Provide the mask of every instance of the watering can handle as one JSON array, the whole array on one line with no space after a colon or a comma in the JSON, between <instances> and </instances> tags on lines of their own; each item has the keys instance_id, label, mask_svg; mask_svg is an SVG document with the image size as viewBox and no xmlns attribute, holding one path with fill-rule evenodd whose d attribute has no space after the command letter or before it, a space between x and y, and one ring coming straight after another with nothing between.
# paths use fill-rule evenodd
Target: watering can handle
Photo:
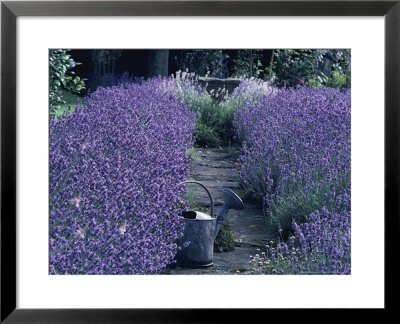
<instances>
[{"instance_id":1,"label":"watering can handle","mask_svg":"<svg viewBox=\"0 0 400 324\"><path fill-rule=\"evenodd\" d=\"M211 206L211 217L214 217L214 203L211 195L209 191L202 183L195 181L191 180L187 180L187 181L182 182L177 185L179 185L187 183L192 183L197 184L204 188L208 195L210 200Z\"/></svg>"}]
</instances>

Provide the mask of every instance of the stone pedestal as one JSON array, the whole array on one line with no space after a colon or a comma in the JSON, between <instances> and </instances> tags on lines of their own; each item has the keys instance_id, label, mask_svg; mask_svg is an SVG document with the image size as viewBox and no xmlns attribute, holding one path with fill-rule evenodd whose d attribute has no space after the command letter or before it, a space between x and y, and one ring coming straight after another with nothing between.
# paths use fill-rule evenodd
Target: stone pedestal
<instances>
[{"instance_id":1,"label":"stone pedestal","mask_svg":"<svg viewBox=\"0 0 400 324\"><path fill-rule=\"evenodd\" d=\"M242 80L238 78L229 78L225 79L210 77L199 77L199 82L202 86L206 87L206 89L209 93L213 88L216 92L220 87L221 89L225 88L228 92L230 95L236 87L238 87Z\"/></svg>"}]
</instances>

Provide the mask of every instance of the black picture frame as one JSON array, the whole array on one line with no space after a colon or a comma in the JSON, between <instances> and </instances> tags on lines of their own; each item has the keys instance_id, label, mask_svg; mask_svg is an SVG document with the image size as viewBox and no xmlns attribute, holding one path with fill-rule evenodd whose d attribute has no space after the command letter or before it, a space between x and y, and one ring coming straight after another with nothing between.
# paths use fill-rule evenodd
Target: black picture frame
<instances>
[{"instance_id":1,"label":"black picture frame","mask_svg":"<svg viewBox=\"0 0 400 324\"><path fill-rule=\"evenodd\" d=\"M259 1L90 1L1 1L1 243L1 312L0 321L6 323L123 323L172 322L176 323L219 322L235 321L239 313L247 312L248 316L265 316L265 310L252 310L250 315L246 310L217 310L209 311L189 309L172 310L160 309L16 309L16 192L17 188L16 177L16 136L17 132L16 117L16 20L17 16L385 16L385 24L385 177L385 310L390 310L396 307L395 299L391 297L398 286L398 275L392 261L397 255L395 239L399 237L399 213L400 207L399 184L400 177L399 168L400 145L399 141L400 117L399 111L400 105L400 0L390 1L284 1L263 0ZM218 290L209 298L218 298Z\"/></svg>"}]
</instances>

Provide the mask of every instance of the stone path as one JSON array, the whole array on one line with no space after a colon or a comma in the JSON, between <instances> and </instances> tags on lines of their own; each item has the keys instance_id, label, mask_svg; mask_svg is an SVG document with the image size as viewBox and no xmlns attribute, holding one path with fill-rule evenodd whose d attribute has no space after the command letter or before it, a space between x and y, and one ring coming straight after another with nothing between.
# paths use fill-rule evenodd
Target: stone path
<instances>
[{"instance_id":1,"label":"stone path","mask_svg":"<svg viewBox=\"0 0 400 324\"><path fill-rule=\"evenodd\" d=\"M275 237L268 235L268 225L264 218L262 206L244 201L244 210L230 210L227 218L230 224L236 247L232 252L214 253L213 266L203 269L186 269L177 267L168 269L165 273L174 274L225 274L248 273L248 266L249 256L264 251L263 247L271 240L277 241ZM235 157L232 153L232 150L227 148L196 148L195 151L202 161L192 162L191 173L191 179L198 181L205 185L209 190L214 200L215 212L217 216L223 204L223 187L231 189L241 197L243 197L243 192L240 187L237 173L235 169ZM207 193L199 185L190 185L191 190L193 191L196 203L202 206L210 207L210 202Z\"/></svg>"}]
</instances>

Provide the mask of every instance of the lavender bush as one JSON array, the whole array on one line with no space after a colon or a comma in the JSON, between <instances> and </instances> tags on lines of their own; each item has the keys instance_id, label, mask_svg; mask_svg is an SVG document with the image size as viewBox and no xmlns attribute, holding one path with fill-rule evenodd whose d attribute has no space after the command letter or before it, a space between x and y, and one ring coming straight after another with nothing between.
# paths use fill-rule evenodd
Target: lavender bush
<instances>
[{"instance_id":1,"label":"lavender bush","mask_svg":"<svg viewBox=\"0 0 400 324\"><path fill-rule=\"evenodd\" d=\"M234 135L233 131L232 122L234 109L233 105L227 105L226 99L228 94L225 89L211 90L209 94L205 88L198 83L198 76L192 73L178 71L169 84L169 88L178 95L178 97L191 107L191 111L196 115L196 131L194 135L197 145L204 146L217 147L228 143Z\"/></svg>"},{"instance_id":2,"label":"lavender bush","mask_svg":"<svg viewBox=\"0 0 400 324\"><path fill-rule=\"evenodd\" d=\"M248 79L243 79L237 88L233 92L229 97L229 100L235 100L240 103L245 103L248 105L257 102L259 99L264 97L264 96L273 92L275 88L271 86L269 82L254 78Z\"/></svg>"},{"instance_id":3,"label":"lavender bush","mask_svg":"<svg viewBox=\"0 0 400 324\"><path fill-rule=\"evenodd\" d=\"M241 167L240 173L242 183L252 197L263 200L273 227L286 239L295 232L300 248L308 255L312 252L326 257L328 261L322 261L321 257L317 258L319 270L337 273L348 273L350 269L349 261L350 257L350 186L350 91L324 88L315 89L303 87L297 89L289 88L275 89L255 101L245 101L235 114L234 123L237 132L243 143L242 154L239 160Z\"/></svg>"},{"instance_id":4,"label":"lavender bush","mask_svg":"<svg viewBox=\"0 0 400 324\"><path fill-rule=\"evenodd\" d=\"M345 211L338 213L331 213L324 206L321 211L316 211L309 215L309 222L299 225L293 221L294 234L286 242L282 242L274 246L273 243L266 246L267 251L250 257L249 263L257 273L280 274L351 274L350 219L350 211Z\"/></svg>"},{"instance_id":5,"label":"lavender bush","mask_svg":"<svg viewBox=\"0 0 400 324\"><path fill-rule=\"evenodd\" d=\"M172 261L177 251L176 240L182 236L183 222L178 215L182 207L180 202L185 190L184 186L176 187L179 182L186 180L189 175L189 158L184 154L191 145L195 119L189 108L165 87L166 79L157 78L138 84L126 84L122 87L99 88L87 98L85 107L78 106L72 115L50 120L50 274L133 274L156 273Z\"/></svg>"}]
</instances>

